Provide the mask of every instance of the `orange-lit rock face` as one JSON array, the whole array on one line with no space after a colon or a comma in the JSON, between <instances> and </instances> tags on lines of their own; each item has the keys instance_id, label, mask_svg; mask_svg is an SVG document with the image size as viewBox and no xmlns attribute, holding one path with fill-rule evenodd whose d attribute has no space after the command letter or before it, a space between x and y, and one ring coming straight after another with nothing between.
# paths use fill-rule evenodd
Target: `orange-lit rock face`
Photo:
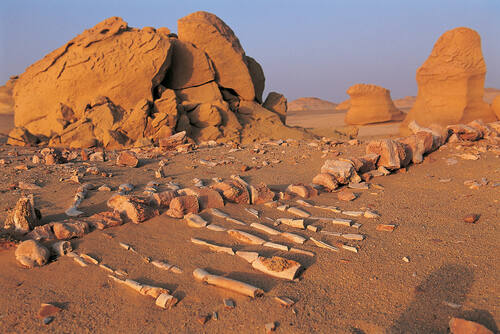
<instances>
[{"instance_id":1,"label":"orange-lit rock face","mask_svg":"<svg viewBox=\"0 0 500 334\"><path fill-rule=\"evenodd\" d=\"M413 119L420 125L426 126L433 123L445 125L470 122L475 119L481 119L486 122L494 121L495 117L490 108L483 100L486 66L481 49L481 42L479 34L472 29L461 27L445 32L437 41L430 55L423 65L417 71L416 78L418 85L418 91L417 100L402 125L402 132L406 131L407 126Z\"/></svg>"},{"instance_id":2,"label":"orange-lit rock face","mask_svg":"<svg viewBox=\"0 0 500 334\"><path fill-rule=\"evenodd\" d=\"M345 121L347 124L360 125L383 122L402 119L403 115L395 106L391 98L389 90L375 85L363 84L357 84L348 88L347 92L350 96L350 105L348 113L346 115Z\"/></svg>"},{"instance_id":3,"label":"orange-lit rock face","mask_svg":"<svg viewBox=\"0 0 500 334\"><path fill-rule=\"evenodd\" d=\"M191 14L178 20L178 31L179 39L186 42L192 43L205 52L213 62L217 75L217 83L223 87L233 89L239 96L245 100L253 100L255 97L255 92L251 75L245 58L245 54L238 39L230 28L220 19L216 16L206 12L200 11Z\"/></svg>"},{"instance_id":4,"label":"orange-lit rock face","mask_svg":"<svg viewBox=\"0 0 500 334\"><path fill-rule=\"evenodd\" d=\"M142 99L152 100L152 89L162 81L169 65L171 44L166 36L151 29L131 29L121 18L112 17L85 31L60 48L55 50L29 67L19 78L14 88L15 110L15 125L24 127L34 134L50 136L54 132L59 133L66 122L82 117L87 106L92 104L98 96L105 96L125 111L129 111Z\"/></svg>"}]
</instances>

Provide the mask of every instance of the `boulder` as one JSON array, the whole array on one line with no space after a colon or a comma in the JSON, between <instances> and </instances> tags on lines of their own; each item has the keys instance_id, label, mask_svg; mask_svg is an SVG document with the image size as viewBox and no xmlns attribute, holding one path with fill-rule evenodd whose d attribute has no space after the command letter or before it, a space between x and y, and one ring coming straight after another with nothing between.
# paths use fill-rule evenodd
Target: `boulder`
<instances>
[{"instance_id":1,"label":"boulder","mask_svg":"<svg viewBox=\"0 0 500 334\"><path fill-rule=\"evenodd\" d=\"M265 77L264 72L260 64L252 57L246 56L246 60L247 64L253 84L255 93L255 98L257 102L262 103L262 96L265 86Z\"/></svg>"},{"instance_id":2,"label":"boulder","mask_svg":"<svg viewBox=\"0 0 500 334\"><path fill-rule=\"evenodd\" d=\"M220 125L222 120L218 107L209 103L203 103L198 105L195 109L187 113L191 124L199 128L202 128L210 126L215 126Z\"/></svg>"},{"instance_id":3,"label":"boulder","mask_svg":"<svg viewBox=\"0 0 500 334\"><path fill-rule=\"evenodd\" d=\"M320 185L329 190L330 191L332 191L338 188L338 183L335 177L332 175L328 173L320 173L313 178L312 182L315 184Z\"/></svg>"},{"instance_id":4,"label":"boulder","mask_svg":"<svg viewBox=\"0 0 500 334\"><path fill-rule=\"evenodd\" d=\"M265 183L261 183L256 186L250 186L251 202L251 204L257 205L258 204L264 204L264 203L273 201L276 195L274 192L269 189Z\"/></svg>"},{"instance_id":5,"label":"boulder","mask_svg":"<svg viewBox=\"0 0 500 334\"><path fill-rule=\"evenodd\" d=\"M494 98L494 99L491 105L491 108L497 119L500 120L500 94Z\"/></svg>"},{"instance_id":6,"label":"boulder","mask_svg":"<svg viewBox=\"0 0 500 334\"><path fill-rule=\"evenodd\" d=\"M4 224L5 229L12 227L18 232L25 233L30 231L38 225L39 219L36 213L34 205L34 200L32 194L31 196L21 197L17 202L15 207L8 213L7 218Z\"/></svg>"},{"instance_id":7,"label":"boulder","mask_svg":"<svg viewBox=\"0 0 500 334\"><path fill-rule=\"evenodd\" d=\"M431 133L427 132L417 132L419 133L404 138L398 141L408 146L408 147L411 152L412 162L416 164L423 162L423 155L431 151L433 147L433 137Z\"/></svg>"},{"instance_id":8,"label":"boulder","mask_svg":"<svg viewBox=\"0 0 500 334\"><path fill-rule=\"evenodd\" d=\"M405 144L399 142L394 140L388 139L384 139L382 140L377 140L371 141L367 144L366 149L366 153L368 154L372 153L380 156L377 165L384 167L390 170L395 170L407 166L410 161L412 160L411 153Z\"/></svg>"},{"instance_id":9,"label":"boulder","mask_svg":"<svg viewBox=\"0 0 500 334\"><path fill-rule=\"evenodd\" d=\"M303 198L308 198L313 197L318 195L318 190L313 187L309 185L297 184L291 184L286 188L286 192Z\"/></svg>"},{"instance_id":10,"label":"boulder","mask_svg":"<svg viewBox=\"0 0 500 334\"><path fill-rule=\"evenodd\" d=\"M115 211L105 211L103 212L97 213L91 216L87 219L90 226L96 229L102 230L111 227L122 225L123 221L121 217L119 212Z\"/></svg>"},{"instance_id":11,"label":"boulder","mask_svg":"<svg viewBox=\"0 0 500 334\"><path fill-rule=\"evenodd\" d=\"M143 222L156 216L159 214L157 210L151 207L146 200L135 196L116 195L107 200L107 206L117 212L120 213L121 217L136 224Z\"/></svg>"},{"instance_id":12,"label":"boulder","mask_svg":"<svg viewBox=\"0 0 500 334\"><path fill-rule=\"evenodd\" d=\"M220 208L224 207L224 201L219 192L213 189L204 187L203 188L195 187L190 188L182 189L183 193L187 195L195 195L198 199L199 207L200 211L210 208Z\"/></svg>"},{"instance_id":13,"label":"boulder","mask_svg":"<svg viewBox=\"0 0 500 334\"><path fill-rule=\"evenodd\" d=\"M124 110L130 110L142 99L153 100L152 93L164 78L171 61L171 44L167 36L152 29L131 29L121 18L111 17L82 33L29 67L20 76L14 88L15 110L15 125L24 127L35 135L51 136L53 131L60 129L61 104L65 105L66 114L81 120L87 108L98 96L106 96Z\"/></svg>"},{"instance_id":14,"label":"boulder","mask_svg":"<svg viewBox=\"0 0 500 334\"><path fill-rule=\"evenodd\" d=\"M263 102L263 107L278 114L283 124L286 124L287 103L287 99L283 95L276 92L270 92L267 97L264 103Z\"/></svg>"},{"instance_id":15,"label":"boulder","mask_svg":"<svg viewBox=\"0 0 500 334\"><path fill-rule=\"evenodd\" d=\"M348 88L347 92L350 96L350 106L345 118L345 123L352 125L361 125L398 120L402 120L404 117L403 113L396 108L391 98L389 90L379 86L367 84L357 84Z\"/></svg>"},{"instance_id":16,"label":"boulder","mask_svg":"<svg viewBox=\"0 0 500 334\"><path fill-rule=\"evenodd\" d=\"M36 266L43 266L48 262L50 254L49 250L34 240L28 240L19 244L15 252L15 256L17 261L23 266L28 268L32 268Z\"/></svg>"},{"instance_id":17,"label":"boulder","mask_svg":"<svg viewBox=\"0 0 500 334\"><path fill-rule=\"evenodd\" d=\"M159 141L159 146L167 150L173 150L178 146L185 143L187 139L186 136L186 131L182 131L175 134L165 138L160 138Z\"/></svg>"},{"instance_id":18,"label":"boulder","mask_svg":"<svg viewBox=\"0 0 500 334\"><path fill-rule=\"evenodd\" d=\"M176 218L183 218L185 214L191 213L195 214L199 212L199 205L198 198L193 195L184 195L182 196L176 197L171 200L169 209L166 214L171 217Z\"/></svg>"},{"instance_id":19,"label":"boulder","mask_svg":"<svg viewBox=\"0 0 500 334\"><path fill-rule=\"evenodd\" d=\"M151 204L156 207L159 208L164 209L168 209L171 201L176 197L178 196L176 192L177 191L167 190L169 191L164 191L159 193L155 193L152 195Z\"/></svg>"},{"instance_id":20,"label":"boulder","mask_svg":"<svg viewBox=\"0 0 500 334\"><path fill-rule=\"evenodd\" d=\"M457 136L460 140L469 141L475 141L480 139L483 137L483 133L478 129L477 128L462 124L454 124L456 125L451 125L447 127L447 129L453 136L453 134Z\"/></svg>"},{"instance_id":21,"label":"boulder","mask_svg":"<svg viewBox=\"0 0 500 334\"><path fill-rule=\"evenodd\" d=\"M215 71L210 60L205 52L189 42L187 42L177 39L172 39L172 59L170 67L163 82L163 85L168 88L175 89L183 89L202 85L215 80Z\"/></svg>"},{"instance_id":22,"label":"boulder","mask_svg":"<svg viewBox=\"0 0 500 334\"><path fill-rule=\"evenodd\" d=\"M124 151L119 153L117 157L116 164L119 166L133 167L137 167L139 165L139 161L138 159L133 152L129 151Z\"/></svg>"},{"instance_id":23,"label":"boulder","mask_svg":"<svg viewBox=\"0 0 500 334\"><path fill-rule=\"evenodd\" d=\"M427 126L433 123L446 126L451 124L466 123L476 119L481 119L485 122L493 122L496 118L488 104L483 101L486 66L482 53L480 36L476 31L463 27L446 31L437 41L430 55L423 65L417 71L416 78L418 85L418 94L415 104L406 117L400 129L402 134L408 134L407 126L414 119L420 126Z\"/></svg>"},{"instance_id":24,"label":"boulder","mask_svg":"<svg viewBox=\"0 0 500 334\"><path fill-rule=\"evenodd\" d=\"M478 323L459 318L452 317L449 323L450 333L453 334L493 334L493 332L482 325Z\"/></svg>"},{"instance_id":25,"label":"boulder","mask_svg":"<svg viewBox=\"0 0 500 334\"><path fill-rule=\"evenodd\" d=\"M250 195L246 185L242 184L235 180L229 180L217 183L211 187L218 191L223 197L226 201L239 204L250 204Z\"/></svg>"},{"instance_id":26,"label":"boulder","mask_svg":"<svg viewBox=\"0 0 500 334\"><path fill-rule=\"evenodd\" d=\"M321 168L321 173L326 173L332 175L338 183L342 184L346 184L350 182L351 177L356 173L355 170L354 165L351 161L343 160L326 160Z\"/></svg>"},{"instance_id":27,"label":"boulder","mask_svg":"<svg viewBox=\"0 0 500 334\"><path fill-rule=\"evenodd\" d=\"M220 101L223 99L217 83L212 81L205 84L198 86L190 87L182 89L175 90L176 95L180 101L184 101L200 103L210 103L214 101Z\"/></svg>"},{"instance_id":28,"label":"boulder","mask_svg":"<svg viewBox=\"0 0 500 334\"><path fill-rule=\"evenodd\" d=\"M51 223L54 235L57 239L64 240L79 237L83 237L89 231L89 227L87 223L82 221L76 221L71 219L61 222Z\"/></svg>"},{"instance_id":29,"label":"boulder","mask_svg":"<svg viewBox=\"0 0 500 334\"><path fill-rule=\"evenodd\" d=\"M9 137L7 141L7 144L15 146L36 146L40 141L40 139L32 134L26 129L22 127L14 127L9 133Z\"/></svg>"},{"instance_id":30,"label":"boulder","mask_svg":"<svg viewBox=\"0 0 500 334\"><path fill-rule=\"evenodd\" d=\"M216 73L216 81L220 86L234 90L242 99L253 101L255 97L255 91L251 75L247 65L245 54L238 39L230 27L225 24L222 20L213 14L202 11L198 11L178 20L178 34L181 41L192 43L198 48L206 53L213 63Z\"/></svg>"}]
</instances>

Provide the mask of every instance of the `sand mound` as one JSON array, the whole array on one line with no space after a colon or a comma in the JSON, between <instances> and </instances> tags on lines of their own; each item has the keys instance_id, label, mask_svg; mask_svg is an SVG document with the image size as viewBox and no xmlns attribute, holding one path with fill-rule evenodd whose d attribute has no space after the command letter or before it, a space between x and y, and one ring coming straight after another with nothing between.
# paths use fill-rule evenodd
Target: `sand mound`
<instances>
[{"instance_id":1,"label":"sand mound","mask_svg":"<svg viewBox=\"0 0 500 334\"><path fill-rule=\"evenodd\" d=\"M18 79L14 89L16 127L10 135L18 139L35 135L38 141L54 146L75 147L102 146L106 148L121 148L140 143L156 142L177 132L186 131L189 136L198 141L215 140L241 142L245 133L255 138L311 137L303 131L286 127L283 121L286 114L286 103L280 98L274 103L269 103L271 111L267 114L261 104L265 78L262 69L253 58L247 57L238 39L227 25L215 15L204 12L196 12L178 20L179 37L166 28L132 28L119 17L109 18L82 33L29 67Z\"/></svg>"},{"instance_id":2,"label":"sand mound","mask_svg":"<svg viewBox=\"0 0 500 334\"><path fill-rule=\"evenodd\" d=\"M482 53L480 35L475 31L468 28L460 27L446 32L439 38L426 62L417 71L416 78L419 88L416 102L401 126L401 131L406 131L408 124L413 120L422 125L427 126L433 123L444 125L469 122L475 119L481 119L485 122L492 122L496 119L488 104L483 101L486 66Z\"/></svg>"}]
</instances>

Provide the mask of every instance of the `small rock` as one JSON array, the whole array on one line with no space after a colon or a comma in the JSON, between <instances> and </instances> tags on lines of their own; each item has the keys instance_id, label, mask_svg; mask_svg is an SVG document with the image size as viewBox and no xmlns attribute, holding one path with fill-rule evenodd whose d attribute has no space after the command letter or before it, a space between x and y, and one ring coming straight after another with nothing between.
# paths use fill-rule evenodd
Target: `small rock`
<instances>
[{"instance_id":1,"label":"small rock","mask_svg":"<svg viewBox=\"0 0 500 334\"><path fill-rule=\"evenodd\" d=\"M46 325L50 324L54 319L54 317L52 316L48 316L50 317L47 317L43 319L43 323Z\"/></svg>"},{"instance_id":2,"label":"small rock","mask_svg":"<svg viewBox=\"0 0 500 334\"><path fill-rule=\"evenodd\" d=\"M28 240L21 243L16 250L15 253L16 260L22 265L28 268L32 268L37 265L37 266L41 266L45 265L48 261L50 254L49 250L34 240Z\"/></svg>"},{"instance_id":3,"label":"small rock","mask_svg":"<svg viewBox=\"0 0 500 334\"><path fill-rule=\"evenodd\" d=\"M47 303L42 303L38 314L39 318L44 318L52 316L60 312L61 310L62 309L54 305Z\"/></svg>"},{"instance_id":4,"label":"small rock","mask_svg":"<svg viewBox=\"0 0 500 334\"><path fill-rule=\"evenodd\" d=\"M270 333L275 331L276 330L276 326L275 322L271 322L266 324L265 323L265 327L266 333Z\"/></svg>"},{"instance_id":5,"label":"small rock","mask_svg":"<svg viewBox=\"0 0 500 334\"><path fill-rule=\"evenodd\" d=\"M34 228L38 224L39 218L37 214L37 211L34 206L34 200L32 195L27 197L21 197L16 204L15 208L10 211L4 224L4 228L14 227L16 231L21 232L28 232Z\"/></svg>"},{"instance_id":6,"label":"small rock","mask_svg":"<svg viewBox=\"0 0 500 334\"><path fill-rule=\"evenodd\" d=\"M139 165L139 161L133 152L123 151L118 155L117 160L116 162L118 166L122 166L131 167L133 168L138 166Z\"/></svg>"},{"instance_id":7,"label":"small rock","mask_svg":"<svg viewBox=\"0 0 500 334\"><path fill-rule=\"evenodd\" d=\"M201 324L203 325L210 320L210 315L201 315L197 317L197 321Z\"/></svg>"},{"instance_id":8,"label":"small rock","mask_svg":"<svg viewBox=\"0 0 500 334\"><path fill-rule=\"evenodd\" d=\"M480 324L475 322L453 317L450 321L449 324L451 334L493 334L493 332Z\"/></svg>"},{"instance_id":9,"label":"small rock","mask_svg":"<svg viewBox=\"0 0 500 334\"><path fill-rule=\"evenodd\" d=\"M341 191L337 194L339 200L346 201L351 201L355 199L356 199L356 195L351 191L345 189Z\"/></svg>"},{"instance_id":10,"label":"small rock","mask_svg":"<svg viewBox=\"0 0 500 334\"><path fill-rule=\"evenodd\" d=\"M89 159L91 161L103 162L105 161L105 157L104 152L96 152L92 154L90 154Z\"/></svg>"},{"instance_id":11,"label":"small rock","mask_svg":"<svg viewBox=\"0 0 500 334\"><path fill-rule=\"evenodd\" d=\"M472 224L476 223L479 218L479 215L475 214L469 214L463 218L464 222Z\"/></svg>"},{"instance_id":12,"label":"small rock","mask_svg":"<svg viewBox=\"0 0 500 334\"><path fill-rule=\"evenodd\" d=\"M230 310L235 308L235 305L233 300L229 299L224 299L223 302L224 302L224 306L225 308Z\"/></svg>"},{"instance_id":13,"label":"small rock","mask_svg":"<svg viewBox=\"0 0 500 334\"><path fill-rule=\"evenodd\" d=\"M407 257L403 257L402 260L407 263L411 262L409 261L411 260Z\"/></svg>"}]
</instances>

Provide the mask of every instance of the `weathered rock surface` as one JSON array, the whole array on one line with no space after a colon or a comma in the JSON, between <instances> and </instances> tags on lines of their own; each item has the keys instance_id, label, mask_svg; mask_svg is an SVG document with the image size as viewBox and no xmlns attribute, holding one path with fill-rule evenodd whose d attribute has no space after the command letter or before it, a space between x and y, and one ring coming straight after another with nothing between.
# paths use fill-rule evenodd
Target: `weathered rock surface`
<instances>
[{"instance_id":1,"label":"weathered rock surface","mask_svg":"<svg viewBox=\"0 0 500 334\"><path fill-rule=\"evenodd\" d=\"M262 103L262 96L265 86L265 77L264 72L260 64L252 57L246 56L246 61L254 87L255 94L255 98L257 102Z\"/></svg>"},{"instance_id":2,"label":"weathered rock surface","mask_svg":"<svg viewBox=\"0 0 500 334\"><path fill-rule=\"evenodd\" d=\"M135 196L115 195L107 201L107 206L115 211L119 212L123 218L127 220L137 224L145 221L154 217L158 215L158 211L150 206L146 200Z\"/></svg>"},{"instance_id":3,"label":"weathered rock surface","mask_svg":"<svg viewBox=\"0 0 500 334\"><path fill-rule=\"evenodd\" d=\"M397 109L392 101L389 90L379 86L366 84L357 84L348 88L347 92L350 96L350 106L345 118L345 123L353 125L361 125L398 120L402 120L404 116L402 112Z\"/></svg>"},{"instance_id":4,"label":"weathered rock surface","mask_svg":"<svg viewBox=\"0 0 500 334\"><path fill-rule=\"evenodd\" d=\"M248 190L246 186L237 181L233 180L229 180L217 183L211 187L218 191L222 195L225 200L233 203L242 204L250 204L250 195Z\"/></svg>"},{"instance_id":5,"label":"weathered rock surface","mask_svg":"<svg viewBox=\"0 0 500 334\"><path fill-rule=\"evenodd\" d=\"M131 29L121 18L111 17L84 32L29 67L19 78L14 88L14 96L16 105L15 114L15 124L19 127L24 127L34 134L50 136L54 133L60 133L67 123L75 119L82 119L89 105L94 106L97 97L104 95L125 111L132 110L141 99L153 100L152 91L162 82L171 60L171 44L166 36L151 29Z\"/></svg>"},{"instance_id":6,"label":"weathered rock surface","mask_svg":"<svg viewBox=\"0 0 500 334\"><path fill-rule=\"evenodd\" d=\"M198 198L193 195L186 195L173 198L170 204L169 210L167 211L167 215L174 218L183 218L185 214L191 213L195 214L199 212L199 205Z\"/></svg>"},{"instance_id":7,"label":"weathered rock surface","mask_svg":"<svg viewBox=\"0 0 500 334\"><path fill-rule=\"evenodd\" d=\"M38 224L39 218L38 218L35 210L33 196L28 196L26 197L21 197L16 204L15 208L10 211L4 224L4 228L9 228L13 227L17 232L25 233L30 231Z\"/></svg>"},{"instance_id":8,"label":"weathered rock surface","mask_svg":"<svg viewBox=\"0 0 500 334\"><path fill-rule=\"evenodd\" d=\"M267 97L264 103L263 102L263 107L278 114L280 118L284 125L286 123L287 103L287 99L282 94L275 92L270 92Z\"/></svg>"},{"instance_id":9,"label":"weathered rock surface","mask_svg":"<svg viewBox=\"0 0 500 334\"><path fill-rule=\"evenodd\" d=\"M215 71L210 60L204 51L199 49L191 43L176 39L171 40L173 47L173 52L171 66L164 80L165 87L177 90L178 89L183 89L202 85L214 80L215 80Z\"/></svg>"},{"instance_id":10,"label":"weathered rock surface","mask_svg":"<svg viewBox=\"0 0 500 334\"><path fill-rule=\"evenodd\" d=\"M407 146L395 140L387 139L382 140L377 140L369 142L366 147L366 153L368 154L373 153L379 155L378 166L382 166L388 169L392 170L407 166L410 161L412 160L411 153L406 147Z\"/></svg>"},{"instance_id":11,"label":"weathered rock surface","mask_svg":"<svg viewBox=\"0 0 500 334\"><path fill-rule=\"evenodd\" d=\"M255 92L253 82L247 64L244 51L238 39L230 27L225 24L221 19L214 15L203 11L198 11L178 20L178 34L180 40L194 44L208 55L212 61L217 75L217 83L223 87L232 89L243 99L251 101L255 99Z\"/></svg>"},{"instance_id":12,"label":"weathered rock surface","mask_svg":"<svg viewBox=\"0 0 500 334\"><path fill-rule=\"evenodd\" d=\"M261 183L256 186L250 186L251 203L255 205L273 201L276 195L274 192L269 189L265 183Z\"/></svg>"},{"instance_id":13,"label":"weathered rock surface","mask_svg":"<svg viewBox=\"0 0 500 334\"><path fill-rule=\"evenodd\" d=\"M328 173L320 173L313 178L312 182L315 184L321 185L322 186L330 191L332 191L338 188L338 183L335 177L332 175Z\"/></svg>"},{"instance_id":14,"label":"weathered rock surface","mask_svg":"<svg viewBox=\"0 0 500 334\"><path fill-rule=\"evenodd\" d=\"M21 243L17 248L15 252L15 256L17 261L22 265L29 268L33 268L35 266L43 266L48 262L50 254L49 250L34 240L28 240Z\"/></svg>"},{"instance_id":15,"label":"weathered rock surface","mask_svg":"<svg viewBox=\"0 0 500 334\"><path fill-rule=\"evenodd\" d=\"M355 170L354 165L352 162L345 160L326 160L321 169L321 173L326 173L332 175L339 184L345 184L349 183L351 177L355 174Z\"/></svg>"},{"instance_id":16,"label":"weathered rock surface","mask_svg":"<svg viewBox=\"0 0 500 334\"><path fill-rule=\"evenodd\" d=\"M401 126L401 132L404 134L408 133L407 126L414 119L419 125L427 126L433 123L444 125L466 123L476 119L481 119L485 122L492 122L496 119L488 104L483 101L486 68L481 49L481 42L479 34L472 29L461 27L446 31L437 41L429 57L417 71L416 77L419 89L416 102Z\"/></svg>"},{"instance_id":17,"label":"weathered rock surface","mask_svg":"<svg viewBox=\"0 0 500 334\"><path fill-rule=\"evenodd\" d=\"M54 236L58 239L62 240L80 237L84 236L89 231L89 227L87 223L82 221L77 221L69 219L67 221L51 223Z\"/></svg>"}]
</instances>

